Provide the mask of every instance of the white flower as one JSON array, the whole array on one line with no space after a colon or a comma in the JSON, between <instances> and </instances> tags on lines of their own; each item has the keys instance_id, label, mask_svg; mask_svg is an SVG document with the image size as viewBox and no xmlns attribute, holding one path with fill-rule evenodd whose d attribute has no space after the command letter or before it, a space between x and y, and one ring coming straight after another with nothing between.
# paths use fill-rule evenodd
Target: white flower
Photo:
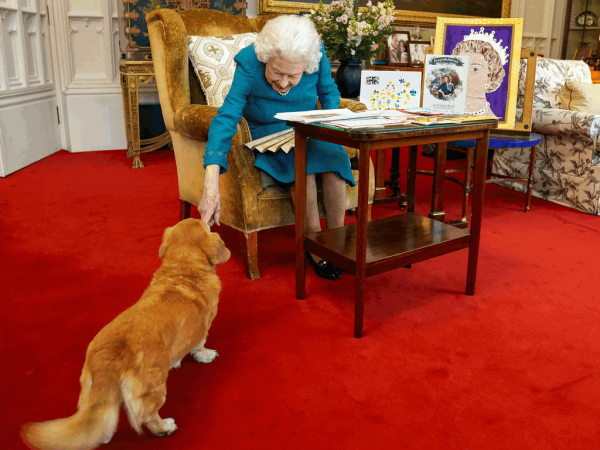
<instances>
[{"instance_id":1,"label":"white flower","mask_svg":"<svg viewBox=\"0 0 600 450\"><path fill-rule=\"evenodd\" d=\"M371 45L371 50L374 51L378 48L378 44L375 43Z\"/></svg>"},{"instance_id":2,"label":"white flower","mask_svg":"<svg viewBox=\"0 0 600 450\"><path fill-rule=\"evenodd\" d=\"M355 55L355 53L356 53L354 49L351 49L351 55Z\"/></svg>"}]
</instances>

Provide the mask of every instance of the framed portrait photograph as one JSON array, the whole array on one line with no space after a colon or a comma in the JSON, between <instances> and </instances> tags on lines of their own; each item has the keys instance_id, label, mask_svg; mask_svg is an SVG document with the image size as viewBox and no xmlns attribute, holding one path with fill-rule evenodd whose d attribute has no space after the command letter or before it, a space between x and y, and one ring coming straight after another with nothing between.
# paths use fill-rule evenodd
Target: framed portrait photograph
<instances>
[{"instance_id":1,"label":"framed portrait photograph","mask_svg":"<svg viewBox=\"0 0 600 450\"><path fill-rule=\"evenodd\" d=\"M395 31L394 34L390 35L387 40L387 59L389 65L408 66L409 64L409 54L408 43L410 39L410 34L406 31Z\"/></svg>"},{"instance_id":2,"label":"framed portrait photograph","mask_svg":"<svg viewBox=\"0 0 600 450\"><path fill-rule=\"evenodd\" d=\"M592 48L580 48L576 50L573 60L579 60L584 61L588 58L590 58L592 54Z\"/></svg>"},{"instance_id":3,"label":"framed portrait photograph","mask_svg":"<svg viewBox=\"0 0 600 450\"><path fill-rule=\"evenodd\" d=\"M499 129L513 129L515 125L515 116L517 96L523 20L519 18L501 19L478 19L438 18L436 32L434 54L439 55L468 56L469 65L467 85L468 89L465 105L465 113L498 117Z\"/></svg>"},{"instance_id":4,"label":"framed portrait photograph","mask_svg":"<svg viewBox=\"0 0 600 450\"><path fill-rule=\"evenodd\" d=\"M408 41L410 59L409 60L411 67L423 67L425 63L426 48L430 46L430 41Z\"/></svg>"}]
</instances>

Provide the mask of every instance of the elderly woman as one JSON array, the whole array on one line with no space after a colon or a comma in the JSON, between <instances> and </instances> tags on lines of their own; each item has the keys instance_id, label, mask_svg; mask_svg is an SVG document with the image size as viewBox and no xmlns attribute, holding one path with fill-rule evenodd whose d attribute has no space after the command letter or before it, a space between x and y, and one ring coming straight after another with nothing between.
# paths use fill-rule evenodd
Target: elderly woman
<instances>
[{"instance_id":1,"label":"elderly woman","mask_svg":"<svg viewBox=\"0 0 600 450\"><path fill-rule=\"evenodd\" d=\"M306 16L279 16L268 22L253 44L241 50L235 57L237 65L232 86L218 114L211 122L204 160L206 172L203 196L199 206L201 217L209 226L215 223L219 224L220 202L218 176L227 171L227 155L240 118L246 118L254 140L287 129L285 122L273 118L275 114L281 112L294 112L315 109L318 97L323 109L337 109L340 102L339 92L331 77L331 68L323 49L319 36L312 22ZM309 139L307 143L307 182L306 233L321 231L317 202L316 174L322 179L324 203L328 228L342 227L344 223L346 196L346 184L355 185L347 153L342 146ZM283 190L291 189L292 198L295 202L294 173L294 153L278 152L255 153L256 159L255 165L260 171L264 186L274 185ZM341 278L341 271L334 265L309 254L309 260L318 276L333 280Z\"/></svg>"}]
</instances>

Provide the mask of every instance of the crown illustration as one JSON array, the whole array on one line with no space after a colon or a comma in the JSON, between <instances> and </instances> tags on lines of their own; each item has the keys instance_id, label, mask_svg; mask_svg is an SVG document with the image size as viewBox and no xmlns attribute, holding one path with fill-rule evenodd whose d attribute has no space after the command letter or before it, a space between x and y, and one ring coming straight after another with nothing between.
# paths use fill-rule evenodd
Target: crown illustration
<instances>
[{"instance_id":1,"label":"crown illustration","mask_svg":"<svg viewBox=\"0 0 600 450\"><path fill-rule=\"evenodd\" d=\"M470 34L464 37L464 41L474 40L478 40L486 42L492 45L500 57L502 61L502 65L506 64L508 60L508 46L502 47L502 39L498 40L494 39L495 30L488 33L484 32L484 27L481 27L479 33L472 28Z\"/></svg>"}]
</instances>

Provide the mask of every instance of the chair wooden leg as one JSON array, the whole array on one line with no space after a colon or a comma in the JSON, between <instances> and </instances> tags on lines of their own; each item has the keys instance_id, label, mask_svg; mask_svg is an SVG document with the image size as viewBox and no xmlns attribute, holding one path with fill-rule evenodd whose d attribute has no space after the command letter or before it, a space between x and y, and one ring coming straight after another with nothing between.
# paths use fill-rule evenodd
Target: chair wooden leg
<instances>
[{"instance_id":1,"label":"chair wooden leg","mask_svg":"<svg viewBox=\"0 0 600 450\"><path fill-rule=\"evenodd\" d=\"M257 238L258 232L248 234L240 233L240 240L242 252L242 258L244 263L246 275L248 279L253 280L260 278L260 275L258 261L258 255Z\"/></svg>"},{"instance_id":2,"label":"chair wooden leg","mask_svg":"<svg viewBox=\"0 0 600 450\"><path fill-rule=\"evenodd\" d=\"M372 204L370 204L368 205L367 216L367 221L371 221L372 208Z\"/></svg>"},{"instance_id":3,"label":"chair wooden leg","mask_svg":"<svg viewBox=\"0 0 600 450\"><path fill-rule=\"evenodd\" d=\"M191 217L191 203L188 202L180 199L180 221L184 220Z\"/></svg>"},{"instance_id":4,"label":"chair wooden leg","mask_svg":"<svg viewBox=\"0 0 600 450\"><path fill-rule=\"evenodd\" d=\"M526 213L530 210L530 205L532 189L534 171L534 167L536 151L536 146L533 146L531 149L530 159L529 174L527 186L526 203L525 211Z\"/></svg>"}]
</instances>

